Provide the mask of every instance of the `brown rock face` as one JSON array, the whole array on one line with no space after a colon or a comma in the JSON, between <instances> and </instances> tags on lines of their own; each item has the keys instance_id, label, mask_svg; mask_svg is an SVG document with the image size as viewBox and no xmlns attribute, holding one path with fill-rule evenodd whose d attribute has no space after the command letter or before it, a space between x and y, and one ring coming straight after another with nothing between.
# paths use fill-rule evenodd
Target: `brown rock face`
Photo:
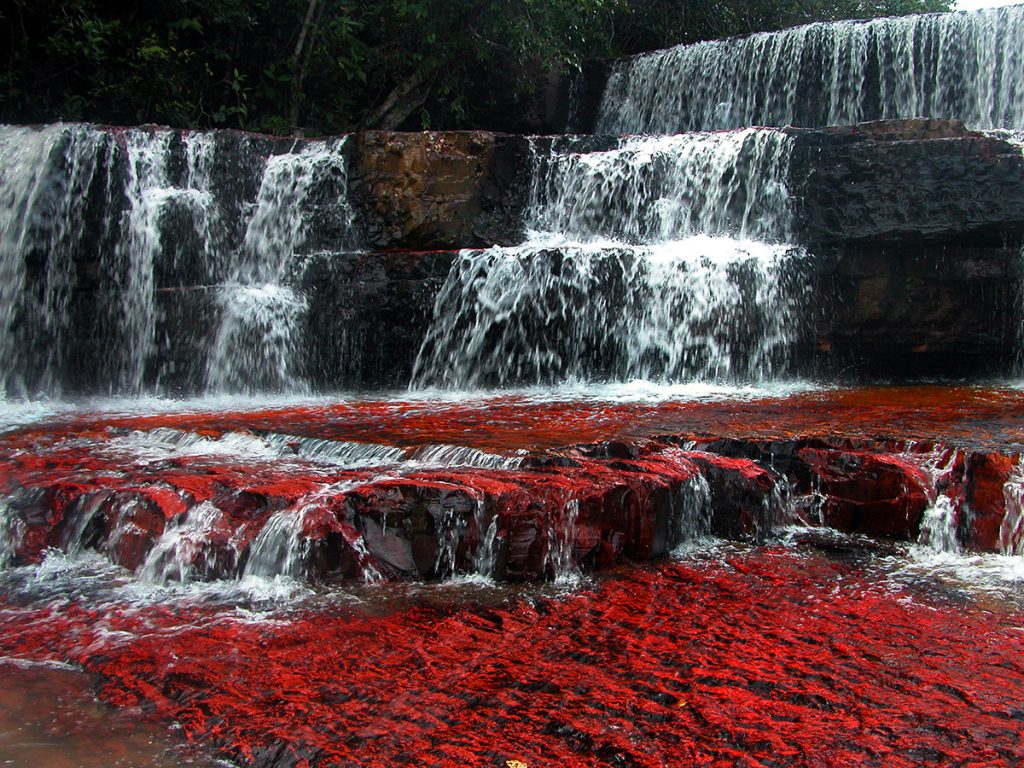
<instances>
[{"instance_id":1,"label":"brown rock face","mask_svg":"<svg viewBox=\"0 0 1024 768\"><path fill-rule=\"evenodd\" d=\"M971 549L978 551L998 551L1001 527L1006 513L1004 487L1014 467L1014 461L1010 456L993 453L977 453L969 456L967 462L966 500L971 513L965 544Z\"/></svg>"},{"instance_id":2,"label":"brown rock face","mask_svg":"<svg viewBox=\"0 0 1024 768\"><path fill-rule=\"evenodd\" d=\"M515 203L517 167L525 156L526 142L525 138L475 131L406 133L369 132L356 135L351 179L353 200L364 215L365 229L369 242L379 247L430 248L485 246L517 239L510 216L517 209Z\"/></svg>"}]
</instances>

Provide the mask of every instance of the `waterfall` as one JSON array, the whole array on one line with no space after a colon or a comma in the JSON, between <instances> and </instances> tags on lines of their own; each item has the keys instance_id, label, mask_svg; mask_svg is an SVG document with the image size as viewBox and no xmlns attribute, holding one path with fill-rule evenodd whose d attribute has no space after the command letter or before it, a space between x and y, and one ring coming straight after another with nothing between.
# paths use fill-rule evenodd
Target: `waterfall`
<instances>
[{"instance_id":1,"label":"waterfall","mask_svg":"<svg viewBox=\"0 0 1024 768\"><path fill-rule=\"evenodd\" d=\"M547 152L536 150L528 219L531 230L524 245L462 251L435 301L434 320L424 340L414 372L413 384L464 387L583 380L762 380L787 372L791 349L800 334L799 250L788 245L789 211L787 187L790 140L782 131L748 129L739 132L627 138L606 151L575 151L573 140L556 141Z\"/></svg>"},{"instance_id":2,"label":"waterfall","mask_svg":"<svg viewBox=\"0 0 1024 768\"><path fill-rule=\"evenodd\" d=\"M1002 554L1010 556L1024 556L1024 456L1018 458L1017 462L1005 484L1003 490L1005 509L1005 515L999 530L999 546Z\"/></svg>"},{"instance_id":3,"label":"waterfall","mask_svg":"<svg viewBox=\"0 0 1024 768\"><path fill-rule=\"evenodd\" d=\"M69 327L68 307L76 281L77 256L86 246L83 241L86 211L81 201L87 196L97 172L103 141L99 133L83 127L57 124L38 129L0 125L0 392L27 395L38 389L60 392L60 370L67 352Z\"/></svg>"},{"instance_id":4,"label":"waterfall","mask_svg":"<svg viewBox=\"0 0 1024 768\"><path fill-rule=\"evenodd\" d=\"M958 534L963 502L957 491L954 479L958 466L963 465L964 457L962 452L938 444L930 452L918 453L913 450L914 445L910 444L901 456L924 471L929 481L925 488L930 502L922 517L917 543L927 551L939 553L959 553L961 549Z\"/></svg>"},{"instance_id":5,"label":"waterfall","mask_svg":"<svg viewBox=\"0 0 1024 768\"><path fill-rule=\"evenodd\" d=\"M960 119L975 128L1024 128L1024 6L967 13L950 13L807 25L779 32L675 47L617 62L610 74L597 118L596 133L658 133L756 126L821 126L851 124L868 120L924 116Z\"/></svg>"},{"instance_id":6,"label":"waterfall","mask_svg":"<svg viewBox=\"0 0 1024 768\"><path fill-rule=\"evenodd\" d=\"M304 385L298 357L306 303L294 287L299 257L316 249L350 249L356 246L354 214L348 203L345 140L294 142L241 134L181 132L164 129L102 129L87 125L57 124L40 128L0 126L0 392L15 396L58 395L70 391L126 393L160 390L169 345L182 344L181 328L166 327L166 302L182 300L202 372L188 384L218 391L302 390ZM204 296L218 297L209 310Z\"/></svg>"},{"instance_id":7,"label":"waterfall","mask_svg":"<svg viewBox=\"0 0 1024 768\"><path fill-rule=\"evenodd\" d=\"M161 218L167 206L181 191L173 186L169 178L169 161L172 132L165 130L152 133L131 131L125 135L123 149L126 155L128 178L124 190L129 208L122 214L121 235L105 267L114 278L106 287L104 304L119 307L116 326L120 333L120 347L123 352L114 386L117 391L137 392L142 390L146 363L155 350L156 316L154 269L162 249Z\"/></svg>"},{"instance_id":8,"label":"waterfall","mask_svg":"<svg viewBox=\"0 0 1024 768\"><path fill-rule=\"evenodd\" d=\"M575 151L572 139L556 141L547 153L535 151L535 167L526 226L537 233L556 233L569 240L611 239L619 242L644 243L676 241L695 234L722 235L779 242L787 237L790 217L786 186L791 141L783 132L748 129L731 132L626 138L613 149L593 152Z\"/></svg>"},{"instance_id":9,"label":"waterfall","mask_svg":"<svg viewBox=\"0 0 1024 768\"><path fill-rule=\"evenodd\" d=\"M296 391L305 388L296 367L300 321L306 308L305 300L291 288L282 284L293 258L305 246L308 234L310 197L327 179L343 191L329 201L333 215L344 217L347 231L351 231L354 217L347 200L347 173L342 140L309 143L298 153L272 157L267 162L253 213L248 223L233 274L222 292L223 319L207 366L207 388L217 391L258 390Z\"/></svg>"}]
</instances>

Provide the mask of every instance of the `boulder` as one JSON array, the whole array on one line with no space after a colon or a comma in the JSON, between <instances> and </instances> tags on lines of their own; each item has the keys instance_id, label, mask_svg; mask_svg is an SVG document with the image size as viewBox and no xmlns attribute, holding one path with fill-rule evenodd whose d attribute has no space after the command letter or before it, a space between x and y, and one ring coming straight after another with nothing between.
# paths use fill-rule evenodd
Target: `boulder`
<instances>
[{"instance_id":1,"label":"boulder","mask_svg":"<svg viewBox=\"0 0 1024 768\"><path fill-rule=\"evenodd\" d=\"M811 469L815 478L814 486L821 499L818 511L820 523L843 531L903 540L913 540L917 534L923 513L930 503L928 494L929 480L922 470L900 456L870 453L862 451L804 448L799 453L800 457Z\"/></svg>"},{"instance_id":2,"label":"boulder","mask_svg":"<svg viewBox=\"0 0 1024 768\"><path fill-rule=\"evenodd\" d=\"M966 475L966 500L970 514L964 543L970 549L977 551L1000 551L1000 529L1006 515L1005 488L1017 464L1013 457L996 453L979 452L968 455Z\"/></svg>"}]
</instances>

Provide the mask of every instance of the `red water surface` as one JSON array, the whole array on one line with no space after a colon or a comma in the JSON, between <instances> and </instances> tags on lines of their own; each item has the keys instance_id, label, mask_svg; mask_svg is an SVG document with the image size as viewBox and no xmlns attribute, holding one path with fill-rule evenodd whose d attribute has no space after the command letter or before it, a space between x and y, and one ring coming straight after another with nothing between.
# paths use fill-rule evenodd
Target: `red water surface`
<instances>
[{"instance_id":1,"label":"red water surface","mask_svg":"<svg viewBox=\"0 0 1024 768\"><path fill-rule=\"evenodd\" d=\"M749 548L723 557L615 571L582 592L551 599L529 591L486 605L450 586L437 586L434 599L395 603L384 588L360 592L362 604L332 599L255 620L230 608L202 603L97 603L73 591L62 597L0 594L0 656L70 662L100 676L102 700L163 724L179 722L188 737L249 766L337 765L342 766L797 766L1016 766L1024 764L1024 619L1014 607L954 595L914 594L892 585L879 570L812 550ZM845 438L853 443L928 440L1005 452L989 494L1001 500L1004 476L1024 439L1024 392L1007 389L920 387L824 391L780 399L693 403L540 402L517 396L465 402L361 401L243 412L67 416L0 436L0 480L6 489L46 489L46 496L26 496L26 523L45 532L73 497L87 503L113 488L145 498L133 522L142 543L188 503L213 499L255 532L257 522L327 481L362 478L362 472L254 459L192 456L153 460L105 453L104 440L120 431L166 426L218 435L227 430L266 430L313 437L412 445L447 442L500 452L649 437L778 439ZM552 459L522 473L568 482L585 471L635 471L630 461L580 455L576 471ZM836 495L864 460L837 464L827 449L811 448ZM463 478L463 485L499 482L479 469Z\"/></svg>"},{"instance_id":2,"label":"red water surface","mask_svg":"<svg viewBox=\"0 0 1024 768\"><path fill-rule=\"evenodd\" d=\"M907 440L940 440L966 446L999 448L1024 442L1024 389L936 386L846 388L818 390L785 397L710 401L614 402L598 399L543 400L520 395L457 401L363 400L257 410L204 412L112 417L107 414L65 416L40 426L24 428L7 440L28 441L56 432L102 435L113 429L151 429L159 426L216 432L238 429L281 431L302 436L414 446L429 443L448 443L495 451L554 448L574 443L664 435L783 439L829 436Z\"/></svg>"},{"instance_id":3,"label":"red water surface","mask_svg":"<svg viewBox=\"0 0 1024 768\"><path fill-rule=\"evenodd\" d=\"M0 613L0 653L72 661L104 676L103 700L181 723L188 738L214 745L243 764L374 766L886 766L1017 766L1024 758L1024 617L1008 608L908 594L852 563L809 552L768 548L702 561L671 563L614 575L588 591L559 598L518 598L494 608L454 601L450 608L426 607L310 610L275 621L246 622L225 609L191 606L91 608L74 600L56 608L4 606Z\"/></svg>"}]
</instances>

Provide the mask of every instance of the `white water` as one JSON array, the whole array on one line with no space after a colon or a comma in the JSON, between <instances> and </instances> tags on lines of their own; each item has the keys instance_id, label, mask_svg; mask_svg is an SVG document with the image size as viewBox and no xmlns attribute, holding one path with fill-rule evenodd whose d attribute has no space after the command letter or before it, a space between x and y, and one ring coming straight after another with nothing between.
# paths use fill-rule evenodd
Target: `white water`
<instances>
[{"instance_id":1,"label":"white water","mask_svg":"<svg viewBox=\"0 0 1024 768\"><path fill-rule=\"evenodd\" d=\"M789 349L799 336L800 288L794 267L802 255L794 249L755 242L699 236L651 246L630 247L619 244L563 244L550 248L527 246L462 252L437 298L434 319L417 360L414 383L466 388L578 380L626 381L636 379L668 383L693 379L701 381L765 381L786 370Z\"/></svg>"},{"instance_id":2,"label":"white water","mask_svg":"<svg viewBox=\"0 0 1024 768\"><path fill-rule=\"evenodd\" d=\"M555 584L566 586L578 585L582 575L574 556L576 537L576 524L579 516L580 506L580 499L569 499L559 508L549 509L549 518L546 523L546 545L544 557L544 571L550 574Z\"/></svg>"},{"instance_id":3,"label":"white water","mask_svg":"<svg viewBox=\"0 0 1024 768\"><path fill-rule=\"evenodd\" d=\"M931 552L956 554L962 551L958 530L965 502L958 490L955 480L958 470L962 470L965 458L963 452L940 444L923 453L914 450L915 446L911 442L900 456L925 472L927 480L923 488L929 500L929 507L925 510L920 526L917 545Z\"/></svg>"},{"instance_id":4,"label":"white water","mask_svg":"<svg viewBox=\"0 0 1024 768\"><path fill-rule=\"evenodd\" d=\"M478 546L473 556L473 570L478 577L489 582L493 580L497 558L499 518L498 514L491 514L487 521L486 506L482 497L476 500L476 507L474 511L474 521L476 525L479 539Z\"/></svg>"},{"instance_id":5,"label":"white water","mask_svg":"<svg viewBox=\"0 0 1024 768\"><path fill-rule=\"evenodd\" d=\"M784 133L770 130L750 129L729 132L626 138L610 150L586 152L574 151L572 140L555 141L548 152L535 151L535 164L527 226L532 232L559 236L567 240L610 240L623 243L665 243L700 234L779 242L787 238L791 215L787 188L791 142Z\"/></svg>"},{"instance_id":6,"label":"white water","mask_svg":"<svg viewBox=\"0 0 1024 768\"><path fill-rule=\"evenodd\" d=\"M817 23L773 33L681 46L624 60L616 65L607 83L596 127L598 134L667 133L761 125L794 125L817 126L850 124L872 119L922 117L957 118L976 128L1024 128L1024 8L1019 6L968 13L932 14L858 22Z\"/></svg>"},{"instance_id":7,"label":"white water","mask_svg":"<svg viewBox=\"0 0 1024 768\"><path fill-rule=\"evenodd\" d=\"M767 381L787 371L791 349L801 335L801 250L786 244L790 218L787 188L790 139L778 131L748 130L733 133L631 138L606 151L575 152L571 141L555 142L549 153L536 153L529 216L532 229L524 245L462 252L435 301L434 318L420 351L413 375L413 385L467 388L579 380L616 381Z\"/></svg>"},{"instance_id":8,"label":"white water","mask_svg":"<svg viewBox=\"0 0 1024 768\"><path fill-rule=\"evenodd\" d=\"M202 575L197 568L205 564L205 556L210 551L212 535L223 516L222 510L207 502L203 502L191 508L181 520L170 521L159 539L155 543L136 573L139 580L151 584L164 584L168 582L176 582L184 585Z\"/></svg>"},{"instance_id":9,"label":"white water","mask_svg":"<svg viewBox=\"0 0 1024 768\"><path fill-rule=\"evenodd\" d=\"M300 391L305 387L297 354L304 329L305 300L293 287L296 254L310 247L309 232L315 225L326 242L316 244L342 250L355 247L353 212L348 204L344 139L306 143L289 153L264 156L271 147L262 138L152 129L103 130L92 126L56 124L39 129L0 125L0 391L14 396L59 395L67 388L135 394L159 388L165 364L164 347L184 341L161 336L163 304L182 288L220 284L220 316L211 318L194 354L208 354L204 374L210 391ZM75 289L89 306L71 306ZM226 179L225 153L230 153L232 178ZM259 187L253 199L244 200L245 189ZM85 367L75 356L89 356Z\"/></svg>"},{"instance_id":10,"label":"white water","mask_svg":"<svg viewBox=\"0 0 1024 768\"><path fill-rule=\"evenodd\" d=\"M1022 456L1005 484L1003 490L1006 513L1001 525L999 535L999 541L1001 553L1007 556L1016 556L1024 560L1024 456Z\"/></svg>"},{"instance_id":11,"label":"white water","mask_svg":"<svg viewBox=\"0 0 1024 768\"><path fill-rule=\"evenodd\" d=\"M344 237L333 245L338 248L353 246L354 214L347 201L347 166L342 151L346 139L340 139L307 143L299 152L269 158L229 283L221 291L223 317L207 366L207 388L216 391L301 391L304 387L297 360L306 305L304 299L284 283L296 255L307 243L311 197L326 181L340 191L316 205L329 208L331 216L344 218Z\"/></svg>"},{"instance_id":12,"label":"white water","mask_svg":"<svg viewBox=\"0 0 1024 768\"><path fill-rule=\"evenodd\" d=\"M95 132L83 127L56 124L39 129L0 125L0 391L26 396L40 390L59 392L59 366L66 351L68 328L67 308L75 281L74 253L81 247L85 212L80 201L85 198L96 174L102 140ZM37 279L43 290L27 291L28 261L31 256L45 264Z\"/></svg>"}]
</instances>

